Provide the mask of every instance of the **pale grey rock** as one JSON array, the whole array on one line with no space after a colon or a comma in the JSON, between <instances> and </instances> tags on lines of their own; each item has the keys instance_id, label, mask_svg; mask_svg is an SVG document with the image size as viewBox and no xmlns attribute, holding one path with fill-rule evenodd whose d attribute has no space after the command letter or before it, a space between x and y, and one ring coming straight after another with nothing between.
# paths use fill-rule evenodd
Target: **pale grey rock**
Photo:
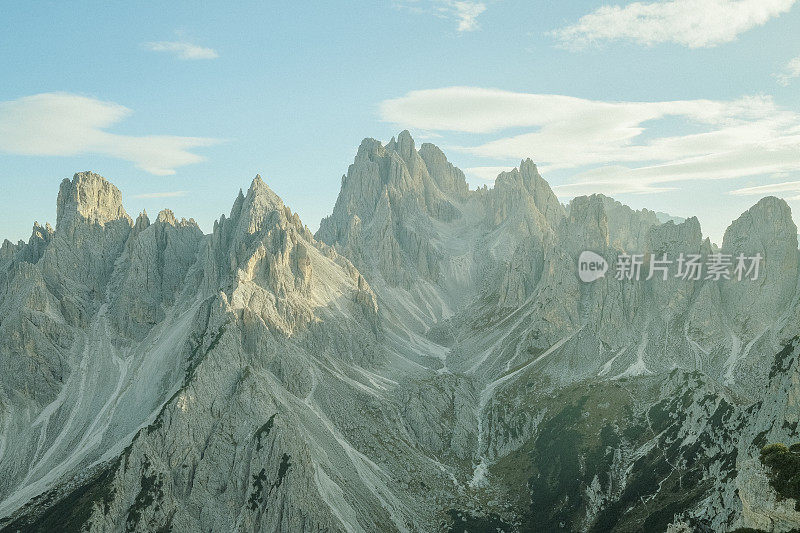
<instances>
[{"instance_id":1,"label":"pale grey rock","mask_svg":"<svg viewBox=\"0 0 800 533\"><path fill-rule=\"evenodd\" d=\"M134 224L123 208L120 191L99 175L89 172L75 174L72 180L63 180L59 191L57 205L57 223L51 246L45 251L40 264L46 283L63 298L62 305L65 309L65 318L73 326L86 327L91 316L98 310L116 261L120 256Z\"/></svg>"},{"instance_id":2,"label":"pale grey rock","mask_svg":"<svg viewBox=\"0 0 800 533\"><path fill-rule=\"evenodd\" d=\"M119 190L102 177L89 171L75 174L72 180L64 179L61 184L58 196L57 207L57 224L66 230L75 224L83 222L102 226L120 220L130 220L122 205L122 196Z\"/></svg>"},{"instance_id":3,"label":"pale grey rock","mask_svg":"<svg viewBox=\"0 0 800 533\"><path fill-rule=\"evenodd\" d=\"M403 416L409 433L419 445L425 448L435 457L445 457L452 456L462 460L470 460L477 444L476 423L474 406L477 401L476 393L470 380L451 374L441 374L423 380L406 382L398 391Z\"/></svg>"},{"instance_id":4,"label":"pale grey rock","mask_svg":"<svg viewBox=\"0 0 800 533\"><path fill-rule=\"evenodd\" d=\"M646 209L634 210L609 197L599 194L609 218L609 239L612 245L623 250L633 253L641 252L649 229L662 223L654 212Z\"/></svg>"},{"instance_id":5,"label":"pale grey rock","mask_svg":"<svg viewBox=\"0 0 800 533\"><path fill-rule=\"evenodd\" d=\"M702 526L716 532L755 526L781 531L796 525L790 502L777 501L757 460L761 445L797 439L800 389L797 232L787 205L775 198L762 200L730 226L721 250L765 255L764 277L756 283L681 279L615 280L612 273L589 285L576 278L576 262L581 250L596 251L613 267L621 253L666 254L717 252L694 218L662 223L657 212L636 211L600 195L576 198L565 209L530 160L499 176L494 187L470 191L462 173L432 144L417 148L408 131L386 144L364 139L344 179L336 205L315 236L258 175L205 236L194 223L163 210L152 222L145 212L134 221L124 212L119 191L98 175L83 173L61 185L56 230L35 224L30 241L0 246L0 365L11 370L0 379L0 528L44 521L50 503L88 489L81 512L89 531L320 531L438 531L451 520L450 511L524 526L585 531L611 522L623 530L681 531Z\"/></svg>"},{"instance_id":6,"label":"pale grey rock","mask_svg":"<svg viewBox=\"0 0 800 533\"><path fill-rule=\"evenodd\" d=\"M423 143L419 150L419 155L422 159L428 172L435 182L437 186L445 195L452 196L457 199L462 200L466 199L469 193L469 189L463 172L448 161L444 153L436 146L430 143Z\"/></svg>"},{"instance_id":7,"label":"pale grey rock","mask_svg":"<svg viewBox=\"0 0 800 533\"><path fill-rule=\"evenodd\" d=\"M769 326L775 315L783 313L794 298L798 279L798 260L797 229L791 217L791 211L785 201L774 197L766 197L734 221L726 231L722 246L722 253L732 254L732 262L736 265L738 253L750 257L760 254L763 259L760 266L758 279L747 283L738 283L736 277L728 283L723 283L721 288L723 304L733 322L745 335L754 336Z\"/></svg>"},{"instance_id":8,"label":"pale grey rock","mask_svg":"<svg viewBox=\"0 0 800 533\"><path fill-rule=\"evenodd\" d=\"M196 262L196 256L203 238L202 232L194 221L177 221L172 211L164 210L159 214L155 223L150 224L146 212L138 217L128 240L121 260L124 264L117 271L113 281L111 308L111 314L120 332L134 338L141 338L155 325L163 320L166 312L174 303L184 284L187 273Z\"/></svg>"},{"instance_id":9,"label":"pale grey rock","mask_svg":"<svg viewBox=\"0 0 800 533\"><path fill-rule=\"evenodd\" d=\"M18 259L32 264L37 263L44 253L45 249L52 240L55 232L48 222L44 227L35 222L33 227L32 234L27 244L23 249L23 253Z\"/></svg>"},{"instance_id":10,"label":"pale grey rock","mask_svg":"<svg viewBox=\"0 0 800 533\"><path fill-rule=\"evenodd\" d=\"M775 532L786 532L795 529L800 521L800 513L795 508L795 502L790 499L779 500L774 490L770 485L764 468L756 458L745 460L739 467L739 474L737 478L737 484L742 505L742 511L741 522L742 526L764 531Z\"/></svg>"}]
</instances>

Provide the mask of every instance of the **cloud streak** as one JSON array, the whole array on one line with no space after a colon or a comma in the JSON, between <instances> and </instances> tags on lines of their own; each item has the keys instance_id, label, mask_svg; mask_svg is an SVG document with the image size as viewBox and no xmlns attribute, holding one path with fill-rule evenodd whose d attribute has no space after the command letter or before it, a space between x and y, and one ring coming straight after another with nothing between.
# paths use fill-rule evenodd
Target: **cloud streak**
<instances>
[{"instance_id":1,"label":"cloud streak","mask_svg":"<svg viewBox=\"0 0 800 533\"><path fill-rule=\"evenodd\" d=\"M478 28L478 24L477 17L486 11L486 5L480 2L466 1L453 1L448 3L453 11L455 17L458 22L457 30L460 32L473 31Z\"/></svg>"},{"instance_id":2,"label":"cloud streak","mask_svg":"<svg viewBox=\"0 0 800 533\"><path fill-rule=\"evenodd\" d=\"M785 182L742 188L731 191L730 194L737 196L759 196L770 195L781 196L788 200L800 200L800 181L785 181Z\"/></svg>"},{"instance_id":3,"label":"cloud streak","mask_svg":"<svg viewBox=\"0 0 800 533\"><path fill-rule=\"evenodd\" d=\"M218 139L161 135L133 136L112 133L106 130L128 117L133 112L122 105L68 93L43 93L0 103L0 151L12 154L43 156L72 156L90 154L107 156L133 162L138 168L155 175L170 175L175 173L175 168L202 161L203 157L190 151L195 148L208 146L218 143Z\"/></svg>"},{"instance_id":4,"label":"cloud streak","mask_svg":"<svg viewBox=\"0 0 800 533\"><path fill-rule=\"evenodd\" d=\"M747 97L732 101L704 100L685 100L654 102L604 102L559 95L533 94L472 87L450 87L441 89L414 91L400 98L384 101L379 109L383 120L412 129L480 134L491 134L491 139L481 144L451 147L464 152L498 161L518 160L530 156L539 163L543 171L564 170L571 174L568 182L554 188L563 197L600 192L608 194L662 192L676 187L675 181L726 179L800 171L800 115L780 108L767 96ZM680 133L665 134L677 122ZM479 170L475 166L471 174L484 177ZM503 135L506 130L513 130L513 134Z\"/></svg>"},{"instance_id":5,"label":"cloud streak","mask_svg":"<svg viewBox=\"0 0 800 533\"><path fill-rule=\"evenodd\" d=\"M764 24L771 19L789 11L797 0L671 0L659 2L635 2L622 6L603 6L579 19L576 24L551 32L562 46L568 48L581 48L608 41L624 40L646 45L669 42L693 48L711 47L733 41L742 33Z\"/></svg>"},{"instance_id":6,"label":"cloud streak","mask_svg":"<svg viewBox=\"0 0 800 533\"><path fill-rule=\"evenodd\" d=\"M786 65L782 72L775 75L778 83L783 86L788 86L793 79L800 77L800 55L790 60Z\"/></svg>"},{"instance_id":7,"label":"cloud streak","mask_svg":"<svg viewBox=\"0 0 800 533\"><path fill-rule=\"evenodd\" d=\"M432 14L440 18L457 21L457 32L469 32L479 29L478 17L486 11L487 7L485 3L472 0L401 0L394 3L395 7L406 9L413 12L423 14Z\"/></svg>"},{"instance_id":8,"label":"cloud streak","mask_svg":"<svg viewBox=\"0 0 800 533\"><path fill-rule=\"evenodd\" d=\"M160 41L156 42L147 42L142 45L150 51L171 53L176 57L183 60L189 60L212 59L219 57L217 52L213 49L192 44L192 43L181 41Z\"/></svg>"}]
</instances>

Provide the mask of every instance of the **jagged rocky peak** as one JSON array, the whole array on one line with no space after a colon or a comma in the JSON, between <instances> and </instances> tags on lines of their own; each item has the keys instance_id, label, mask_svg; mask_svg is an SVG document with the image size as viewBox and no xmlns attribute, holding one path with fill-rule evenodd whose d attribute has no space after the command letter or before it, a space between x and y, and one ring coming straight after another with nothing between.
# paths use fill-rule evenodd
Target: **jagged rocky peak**
<instances>
[{"instance_id":1,"label":"jagged rocky peak","mask_svg":"<svg viewBox=\"0 0 800 533\"><path fill-rule=\"evenodd\" d=\"M416 152L413 141L407 131L406 135L400 134L397 141L394 137L385 147L379 140L367 138L362 141L353 163L348 169L341 192L350 203L358 202L360 194L365 208L373 208L375 203L386 189L392 189L397 193L420 193L422 189L421 172L424 165Z\"/></svg>"},{"instance_id":2,"label":"jagged rocky peak","mask_svg":"<svg viewBox=\"0 0 800 533\"><path fill-rule=\"evenodd\" d=\"M783 249L792 248L797 250L797 228L792 219L791 210L785 200L772 196L768 196L763 198L730 224L725 233L723 240L723 249L729 249L735 244L751 241L765 243L766 246L776 246Z\"/></svg>"},{"instance_id":3,"label":"jagged rocky peak","mask_svg":"<svg viewBox=\"0 0 800 533\"><path fill-rule=\"evenodd\" d=\"M550 186L541 176L535 164L529 157L520 163L519 169L523 184L530 191L534 198L535 203L540 212L549 220L564 216L564 210Z\"/></svg>"},{"instance_id":4,"label":"jagged rocky peak","mask_svg":"<svg viewBox=\"0 0 800 533\"><path fill-rule=\"evenodd\" d=\"M246 196L241 204L241 209L240 213L246 217L247 229L247 233L254 234L264 229L266 223L269 223L270 215L276 214L280 217L291 218L291 216L278 195L274 193L262 179L260 175L256 175L249 188ZM238 198L235 204L239 203Z\"/></svg>"},{"instance_id":5,"label":"jagged rocky peak","mask_svg":"<svg viewBox=\"0 0 800 533\"><path fill-rule=\"evenodd\" d=\"M57 208L57 227L70 223L77 216L90 223L101 225L118 220L126 220L132 225L133 223L122 205L122 194L117 188L101 176L92 172L87 171L75 174L72 180L64 179L61 184L58 197Z\"/></svg>"},{"instance_id":6,"label":"jagged rocky peak","mask_svg":"<svg viewBox=\"0 0 800 533\"><path fill-rule=\"evenodd\" d=\"M721 288L726 307L743 329L751 333L770 322L773 316L782 314L793 299L796 289L799 270L797 228L792 219L791 209L784 200L774 197L765 197L731 223L724 235L722 249L723 254L731 254L732 268L736 267L739 253L749 258L761 254L758 279L745 283L732 281Z\"/></svg>"},{"instance_id":7,"label":"jagged rocky peak","mask_svg":"<svg viewBox=\"0 0 800 533\"><path fill-rule=\"evenodd\" d=\"M0 247L0 259L6 260L12 257L16 250L16 245L9 240L4 238L2 245Z\"/></svg>"},{"instance_id":8,"label":"jagged rocky peak","mask_svg":"<svg viewBox=\"0 0 800 533\"><path fill-rule=\"evenodd\" d=\"M71 309L68 320L75 325L82 325L99 307L117 260L123 253L134 224L122 205L122 196L119 190L100 175L88 171L75 174L72 180L63 179L58 193L56 230L37 262L48 285L64 297L64 308Z\"/></svg>"},{"instance_id":9,"label":"jagged rocky peak","mask_svg":"<svg viewBox=\"0 0 800 533\"><path fill-rule=\"evenodd\" d=\"M313 237L309 230L302 222L298 214L293 212L282 200L263 180L260 175L256 175L246 195L243 199L239 196L233 205L235 210L237 205L241 205L238 217L240 230L244 230L249 235L276 235L275 230L284 235L294 242L299 237L313 243Z\"/></svg>"},{"instance_id":10,"label":"jagged rocky peak","mask_svg":"<svg viewBox=\"0 0 800 533\"><path fill-rule=\"evenodd\" d=\"M43 228L38 222L34 222L31 236L26 246L22 247L22 260L31 263L36 263L42 256L46 248L52 240L55 232L48 222Z\"/></svg>"},{"instance_id":11,"label":"jagged rocky peak","mask_svg":"<svg viewBox=\"0 0 800 533\"><path fill-rule=\"evenodd\" d=\"M249 188L246 195L240 190L233 204L228 218L223 214L219 220L215 221L213 232L221 242L228 243L234 241L252 243L257 236L262 236L269 232L276 227L286 229L290 223L296 225L298 229L303 229L302 224L296 214L292 214L290 209L286 207L280 197L271 190L263 180L260 175L256 175Z\"/></svg>"},{"instance_id":12,"label":"jagged rocky peak","mask_svg":"<svg viewBox=\"0 0 800 533\"><path fill-rule=\"evenodd\" d=\"M581 249L590 249L598 252L608 247L610 243L609 220L601 198L594 196L582 196L574 198L569 205L569 223L572 235L576 246Z\"/></svg>"},{"instance_id":13,"label":"jagged rocky peak","mask_svg":"<svg viewBox=\"0 0 800 533\"><path fill-rule=\"evenodd\" d=\"M376 139L367 137L362 140L357 150L355 160L364 159L370 159L376 156L381 157L385 155L387 149L383 146L382 142Z\"/></svg>"},{"instance_id":14,"label":"jagged rocky peak","mask_svg":"<svg viewBox=\"0 0 800 533\"><path fill-rule=\"evenodd\" d=\"M442 270L442 251L437 248L448 238L439 232L437 223L455 223L467 214L494 227L505 225L510 238L497 250L509 257L515 246L517 235L531 233L539 243L552 239L554 230L564 223L566 211L531 159L521 161L519 167L498 177L492 190L470 191L463 172L450 163L440 149L432 144L423 144L417 152L410 132L404 131L385 145L374 139L363 139L353 163L342 181L342 187L332 214L321 222L316 238L336 247L362 270L376 268L389 283L410 286L413 272L430 281L438 281ZM470 258L458 267L448 263L444 267L453 277L464 280L463 274L470 269Z\"/></svg>"},{"instance_id":15,"label":"jagged rocky peak","mask_svg":"<svg viewBox=\"0 0 800 533\"><path fill-rule=\"evenodd\" d=\"M156 223L169 225L175 227L184 227L189 226L198 227L193 217L188 219L184 218L178 219L172 210L168 209L164 209L158 213Z\"/></svg>"},{"instance_id":16,"label":"jagged rocky peak","mask_svg":"<svg viewBox=\"0 0 800 533\"><path fill-rule=\"evenodd\" d=\"M463 173L448 163L439 149L431 145L425 148L424 152L434 167L432 173L422 155L416 150L413 138L408 131L404 131L385 145L374 139L363 139L353 162L342 180L342 186L332 214L321 221L317 239L342 250L348 249L347 255L360 270L373 263L391 283L410 283L409 272L414 269L427 279L435 279L438 271L438 253L432 243L431 220L450 222L462 216L460 204L466 200L467 188ZM409 265L410 269L402 268L400 263Z\"/></svg>"},{"instance_id":17,"label":"jagged rocky peak","mask_svg":"<svg viewBox=\"0 0 800 533\"><path fill-rule=\"evenodd\" d=\"M458 168L448 161L445 155L441 149L435 145L430 143L423 143L419 150L419 154L426 166L429 173L441 191L458 199L465 199L469 192L469 188L464 173Z\"/></svg>"},{"instance_id":18,"label":"jagged rocky peak","mask_svg":"<svg viewBox=\"0 0 800 533\"><path fill-rule=\"evenodd\" d=\"M454 188L456 193L460 191L458 183L449 183L448 179L453 180L454 176L447 177L443 176L434 177L434 173L422 156L416 149L414 140L408 130L404 130L397 137L392 139L386 146L387 152L397 154L404 164L406 169L397 169L401 172L393 172L388 176L391 184L401 189L410 189L414 192L423 194L426 202L435 204L437 194L447 193ZM462 182L466 184L461 173ZM447 164L446 158L442 163ZM439 152L443 158L443 153ZM440 184L444 185L443 189Z\"/></svg>"},{"instance_id":19,"label":"jagged rocky peak","mask_svg":"<svg viewBox=\"0 0 800 533\"><path fill-rule=\"evenodd\" d=\"M245 197L241 188L240 188L236 199L231 209L230 216L233 217L235 213L237 214L240 212L245 200Z\"/></svg>"},{"instance_id":20,"label":"jagged rocky peak","mask_svg":"<svg viewBox=\"0 0 800 533\"><path fill-rule=\"evenodd\" d=\"M43 227L36 221L33 225L32 232L27 242L20 240L16 245L6 239L0 248L0 270L5 269L9 263L16 261L21 261L34 264L37 263L52 240L55 232L48 222Z\"/></svg>"},{"instance_id":21,"label":"jagged rocky peak","mask_svg":"<svg viewBox=\"0 0 800 533\"><path fill-rule=\"evenodd\" d=\"M256 175L249 188L246 195L240 190L232 206L229 216L222 215L214 224L214 233L229 238L240 233L247 235L252 235L260 232L266 225L265 221L273 214L277 213L279 218L285 215L286 208L281 200L266 184L260 175Z\"/></svg>"},{"instance_id":22,"label":"jagged rocky peak","mask_svg":"<svg viewBox=\"0 0 800 533\"><path fill-rule=\"evenodd\" d=\"M305 227L297 214L292 212L257 174L245 196L240 190L227 219L224 214L214 225L214 229L208 244L208 261L204 266L206 283L229 285L230 280L250 279L259 274L262 265L269 265L264 268L270 287L279 281L289 286L288 273L278 281L277 269L291 265L302 274L309 274L304 257L304 246L316 246L311 232Z\"/></svg>"},{"instance_id":23,"label":"jagged rocky peak","mask_svg":"<svg viewBox=\"0 0 800 533\"><path fill-rule=\"evenodd\" d=\"M45 247L52 239L55 232L49 223L46 223L44 227L37 222L34 222L31 237L29 238L28 245L37 249Z\"/></svg>"},{"instance_id":24,"label":"jagged rocky peak","mask_svg":"<svg viewBox=\"0 0 800 533\"><path fill-rule=\"evenodd\" d=\"M387 149L395 151L406 161L410 161L416 154L415 143L409 131L408 130L404 130L398 134L397 139L393 138L391 140L387 145Z\"/></svg>"},{"instance_id":25,"label":"jagged rocky peak","mask_svg":"<svg viewBox=\"0 0 800 533\"><path fill-rule=\"evenodd\" d=\"M135 222L134 227L134 234L137 234L146 229L150 226L150 220L146 210L143 210L138 216Z\"/></svg>"},{"instance_id":26,"label":"jagged rocky peak","mask_svg":"<svg viewBox=\"0 0 800 533\"><path fill-rule=\"evenodd\" d=\"M45 226L41 226L37 221L35 221L33 227L31 239L49 240L53 235L54 231L50 224L46 222Z\"/></svg>"},{"instance_id":27,"label":"jagged rocky peak","mask_svg":"<svg viewBox=\"0 0 800 533\"><path fill-rule=\"evenodd\" d=\"M160 212L156 221L151 224L145 211L139 215L126 245L127 254L125 265L116 271L112 305L112 319L121 333L132 338L140 338L147 333L152 325L166 318L165 310L173 304L183 285L188 272L195 263L198 250L204 234L193 220L177 220L172 211L165 209Z\"/></svg>"},{"instance_id":28,"label":"jagged rocky peak","mask_svg":"<svg viewBox=\"0 0 800 533\"><path fill-rule=\"evenodd\" d=\"M355 158L342 182L342 188L334 210L354 214L364 221L370 219L386 191L393 203L414 202L435 216L443 215L448 199L463 200L469 190L463 173L448 162L441 150L428 143L418 153L412 136L406 129L384 146L378 140L367 138L362 141Z\"/></svg>"},{"instance_id":29,"label":"jagged rocky peak","mask_svg":"<svg viewBox=\"0 0 800 533\"><path fill-rule=\"evenodd\" d=\"M520 214L525 218L536 221L534 225L540 229L559 227L565 219L566 212L547 182L541 177L536 166L530 158L521 161L520 166L499 174L495 180L493 189L478 190L478 194L484 199L491 221L496 225L510 219L518 218Z\"/></svg>"},{"instance_id":30,"label":"jagged rocky peak","mask_svg":"<svg viewBox=\"0 0 800 533\"><path fill-rule=\"evenodd\" d=\"M282 206L283 204L282 200L275 194L263 180L260 174L257 174L252 181L249 189L248 190L248 197L257 197L269 202L273 202Z\"/></svg>"},{"instance_id":31,"label":"jagged rocky peak","mask_svg":"<svg viewBox=\"0 0 800 533\"><path fill-rule=\"evenodd\" d=\"M762 199L731 223L724 234L722 248L727 253L739 253L752 254L760 252L765 256L765 266L769 267L772 262L773 269L769 269L773 275L793 274L797 268L797 253L798 247L797 228L792 218L791 209L784 200L770 196ZM776 269L774 264L782 265L780 271Z\"/></svg>"},{"instance_id":32,"label":"jagged rocky peak","mask_svg":"<svg viewBox=\"0 0 800 533\"><path fill-rule=\"evenodd\" d=\"M691 217L677 223L672 220L663 223L654 225L649 227L648 236L648 244L647 251L655 252L686 253L696 253L700 251L703 243L701 227L697 217Z\"/></svg>"},{"instance_id":33,"label":"jagged rocky peak","mask_svg":"<svg viewBox=\"0 0 800 533\"><path fill-rule=\"evenodd\" d=\"M214 230L201 254L204 286L217 292L221 286L230 309L243 314L245 323L266 325L270 330L290 335L298 329L315 320L315 309L347 294L374 322L377 311L375 295L351 263L323 244L317 242L297 214L292 212L266 184L260 176L256 176L246 194L239 192L228 217L223 216L215 223Z\"/></svg>"},{"instance_id":34,"label":"jagged rocky peak","mask_svg":"<svg viewBox=\"0 0 800 533\"><path fill-rule=\"evenodd\" d=\"M168 224L174 226L178 223L173 212L169 209L165 209L158 213L157 222L162 223Z\"/></svg>"},{"instance_id":35,"label":"jagged rocky peak","mask_svg":"<svg viewBox=\"0 0 800 533\"><path fill-rule=\"evenodd\" d=\"M661 223L654 212L646 209L635 210L611 198L601 194L594 194L590 196L575 197L569 204L570 217L574 220L584 219L587 215L586 210L589 209L605 217L608 235L608 244L623 251L640 253L644 251L648 243L648 233L649 229Z\"/></svg>"}]
</instances>

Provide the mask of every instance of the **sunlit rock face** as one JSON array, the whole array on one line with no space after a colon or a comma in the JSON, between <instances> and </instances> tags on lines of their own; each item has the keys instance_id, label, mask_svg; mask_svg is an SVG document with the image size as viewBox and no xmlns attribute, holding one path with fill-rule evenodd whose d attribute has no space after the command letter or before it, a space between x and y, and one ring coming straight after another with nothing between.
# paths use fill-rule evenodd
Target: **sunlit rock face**
<instances>
[{"instance_id":1,"label":"sunlit rock face","mask_svg":"<svg viewBox=\"0 0 800 533\"><path fill-rule=\"evenodd\" d=\"M800 388L797 230L785 201L766 197L730 225L720 248L704 238L697 219L633 210L603 195L576 198L563 206L530 159L498 177L493 187L470 190L463 175L434 144L417 146L407 131L387 143L365 138L343 180L339 198L314 235L258 175L205 236L195 222L169 211L128 217L120 190L95 173L80 173L60 185L56 226L35 224L29 241L0 246L0 527L9 530L194 531L728 531L744 527L783 532L799 526L795 501L776 492L758 453L766 443L798 441ZM756 280L681 278L674 270L645 279L654 258L720 254L763 257ZM579 280L577 258L587 249L607 263L608 272L589 284ZM615 276L620 259L635 253L644 256L640 280Z\"/></svg>"}]
</instances>

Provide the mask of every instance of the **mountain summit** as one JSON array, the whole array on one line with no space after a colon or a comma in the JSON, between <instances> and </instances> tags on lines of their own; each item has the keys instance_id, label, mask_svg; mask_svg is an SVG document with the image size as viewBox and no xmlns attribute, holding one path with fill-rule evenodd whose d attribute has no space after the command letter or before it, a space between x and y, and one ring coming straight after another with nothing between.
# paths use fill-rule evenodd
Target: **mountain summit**
<instances>
[{"instance_id":1,"label":"mountain summit","mask_svg":"<svg viewBox=\"0 0 800 533\"><path fill-rule=\"evenodd\" d=\"M57 226L69 224L76 217L80 217L90 223L95 223L100 225L117 220L130 220L122 205L122 194L117 188L101 176L88 171L75 174L71 181L67 179L62 181L58 195L57 210Z\"/></svg>"},{"instance_id":2,"label":"mountain summit","mask_svg":"<svg viewBox=\"0 0 800 533\"><path fill-rule=\"evenodd\" d=\"M576 198L564 207L529 158L498 177L493 188L469 190L463 173L432 143L418 147L406 130L386 144L365 138L348 169L332 212L314 235L258 175L205 236L191 219L180 219L171 211L129 218L117 188L97 174L83 172L60 184L56 228L35 224L29 241L0 247L0 461L0 526L1 530L178 531L730 531L743 527L785 532L800 523L800 513L759 454L767 443L797 441L800 319L797 229L785 201L766 197L731 224L720 249L703 239L697 218L666 221L650 210L635 211L603 195ZM680 274L677 260L699 256L705 266L730 260L727 276ZM609 270L591 283L580 282L578 258L587 250ZM759 275L736 279L737 255L762 258ZM615 274L632 257L641 257L642 277ZM667 270L654 270L667 256L677 261Z\"/></svg>"}]
</instances>

